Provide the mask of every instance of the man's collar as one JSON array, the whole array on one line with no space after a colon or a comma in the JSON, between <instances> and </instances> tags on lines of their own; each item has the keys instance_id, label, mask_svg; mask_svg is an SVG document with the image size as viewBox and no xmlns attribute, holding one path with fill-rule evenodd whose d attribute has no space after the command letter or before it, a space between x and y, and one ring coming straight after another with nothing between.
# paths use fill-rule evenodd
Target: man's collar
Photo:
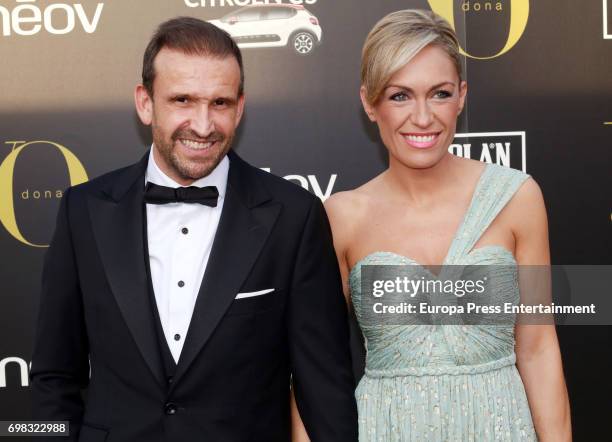
<instances>
[{"instance_id":1,"label":"man's collar","mask_svg":"<svg viewBox=\"0 0 612 442\"><path fill-rule=\"evenodd\" d=\"M216 167L206 176L195 181L190 185L197 187L215 186L218 190L220 198L225 198L228 178L229 166L230 161L227 154ZM153 152L156 147L152 144L149 154L148 163L145 175L145 184L150 181L155 184L174 188L183 187L165 174L159 167L155 161Z\"/></svg>"}]
</instances>

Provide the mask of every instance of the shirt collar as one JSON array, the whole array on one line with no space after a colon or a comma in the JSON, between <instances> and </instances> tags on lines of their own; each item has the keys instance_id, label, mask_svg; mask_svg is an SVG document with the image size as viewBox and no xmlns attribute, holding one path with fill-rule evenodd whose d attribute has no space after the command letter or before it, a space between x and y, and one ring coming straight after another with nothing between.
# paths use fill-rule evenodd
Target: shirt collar
<instances>
[{"instance_id":1,"label":"shirt collar","mask_svg":"<svg viewBox=\"0 0 612 442\"><path fill-rule=\"evenodd\" d=\"M229 159L226 154L219 164L206 176L195 181L190 185L197 187L216 186L219 193L219 198L224 198L226 191L229 168ZM173 188L184 187L176 182L165 174L158 166L155 161L153 153L154 145L152 145L150 150L148 163L145 175L145 184L150 181L155 184Z\"/></svg>"}]
</instances>

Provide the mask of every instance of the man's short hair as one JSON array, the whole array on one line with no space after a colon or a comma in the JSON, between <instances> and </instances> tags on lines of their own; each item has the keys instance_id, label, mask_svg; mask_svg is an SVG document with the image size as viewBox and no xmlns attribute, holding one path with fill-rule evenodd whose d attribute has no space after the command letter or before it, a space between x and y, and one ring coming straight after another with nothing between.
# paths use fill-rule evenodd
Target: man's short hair
<instances>
[{"instance_id":1,"label":"man's short hair","mask_svg":"<svg viewBox=\"0 0 612 442\"><path fill-rule=\"evenodd\" d=\"M143 59L142 82L150 97L153 98L153 85L156 73L154 67L154 61L158 53L164 48L180 51L188 55L197 55L224 58L232 55L238 63L240 70L240 82L238 96L242 96L244 91L244 72L241 52L237 45L228 33L209 23L192 17L178 17L160 24L145 50Z\"/></svg>"}]
</instances>

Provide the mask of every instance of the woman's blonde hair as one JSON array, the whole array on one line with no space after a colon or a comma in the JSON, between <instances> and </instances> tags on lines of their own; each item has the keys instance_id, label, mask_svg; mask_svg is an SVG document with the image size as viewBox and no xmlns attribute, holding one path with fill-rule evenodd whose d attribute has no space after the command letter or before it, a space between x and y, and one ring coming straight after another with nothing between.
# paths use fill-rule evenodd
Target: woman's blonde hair
<instances>
[{"instance_id":1,"label":"woman's blonde hair","mask_svg":"<svg viewBox=\"0 0 612 442\"><path fill-rule=\"evenodd\" d=\"M367 102L374 105L378 100L391 77L411 60L420 50L429 45L436 45L443 49L449 56L453 62L461 80L461 59L459 51L459 45L455 32L447 21L432 11L411 9L393 12L382 18L374 27L367 36L362 52L361 73L361 84L365 89Z\"/></svg>"}]
</instances>

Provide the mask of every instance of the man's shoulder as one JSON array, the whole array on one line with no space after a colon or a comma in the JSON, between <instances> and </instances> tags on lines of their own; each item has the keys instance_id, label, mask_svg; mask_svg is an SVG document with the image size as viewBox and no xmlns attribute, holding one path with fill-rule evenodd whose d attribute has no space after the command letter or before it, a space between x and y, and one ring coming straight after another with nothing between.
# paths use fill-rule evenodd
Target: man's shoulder
<instances>
[{"instance_id":1,"label":"man's shoulder","mask_svg":"<svg viewBox=\"0 0 612 442\"><path fill-rule=\"evenodd\" d=\"M118 186L131 184L135 178L140 177L144 178L144 169L141 161L122 167L110 171L91 179L88 181L71 187L70 189L72 194L89 194L110 193Z\"/></svg>"}]
</instances>

